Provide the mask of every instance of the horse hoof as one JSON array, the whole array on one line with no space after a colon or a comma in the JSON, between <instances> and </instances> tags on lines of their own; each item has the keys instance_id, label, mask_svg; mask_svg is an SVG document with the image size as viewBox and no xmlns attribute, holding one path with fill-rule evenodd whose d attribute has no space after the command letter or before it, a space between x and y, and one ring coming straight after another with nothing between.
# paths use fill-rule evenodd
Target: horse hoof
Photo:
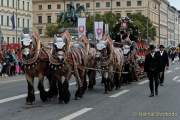
<instances>
[{"instance_id":1,"label":"horse hoof","mask_svg":"<svg viewBox=\"0 0 180 120\"><path fill-rule=\"evenodd\" d=\"M34 102L26 102L26 105L34 105L36 103Z\"/></svg>"}]
</instances>

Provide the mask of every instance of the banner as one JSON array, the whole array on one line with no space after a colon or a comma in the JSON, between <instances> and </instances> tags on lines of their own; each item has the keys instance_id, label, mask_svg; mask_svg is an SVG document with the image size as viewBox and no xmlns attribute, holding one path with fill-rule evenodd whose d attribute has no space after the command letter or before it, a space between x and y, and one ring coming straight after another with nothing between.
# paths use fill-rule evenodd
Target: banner
<instances>
[{"instance_id":1,"label":"banner","mask_svg":"<svg viewBox=\"0 0 180 120\"><path fill-rule=\"evenodd\" d=\"M81 37L82 35L86 35L86 18L78 18L78 37Z\"/></svg>"},{"instance_id":2,"label":"banner","mask_svg":"<svg viewBox=\"0 0 180 120\"><path fill-rule=\"evenodd\" d=\"M16 16L14 11L13 14L11 17L12 26L12 30L15 30L16 26Z\"/></svg>"},{"instance_id":3,"label":"banner","mask_svg":"<svg viewBox=\"0 0 180 120\"><path fill-rule=\"evenodd\" d=\"M94 27L95 31L95 35L97 40L101 40L103 36L103 22L96 22L94 23L95 29Z\"/></svg>"},{"instance_id":4,"label":"banner","mask_svg":"<svg viewBox=\"0 0 180 120\"><path fill-rule=\"evenodd\" d=\"M105 24L105 34L109 34L109 24Z\"/></svg>"}]
</instances>

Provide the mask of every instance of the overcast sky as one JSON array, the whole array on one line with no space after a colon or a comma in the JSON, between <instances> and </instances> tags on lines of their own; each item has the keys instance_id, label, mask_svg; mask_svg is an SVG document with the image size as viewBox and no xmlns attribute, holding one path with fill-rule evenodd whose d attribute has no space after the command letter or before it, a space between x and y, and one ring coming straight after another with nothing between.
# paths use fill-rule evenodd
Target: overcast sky
<instances>
[{"instance_id":1,"label":"overcast sky","mask_svg":"<svg viewBox=\"0 0 180 120\"><path fill-rule=\"evenodd\" d=\"M173 6L175 6L179 11L180 9L180 0L169 0L170 4Z\"/></svg>"}]
</instances>

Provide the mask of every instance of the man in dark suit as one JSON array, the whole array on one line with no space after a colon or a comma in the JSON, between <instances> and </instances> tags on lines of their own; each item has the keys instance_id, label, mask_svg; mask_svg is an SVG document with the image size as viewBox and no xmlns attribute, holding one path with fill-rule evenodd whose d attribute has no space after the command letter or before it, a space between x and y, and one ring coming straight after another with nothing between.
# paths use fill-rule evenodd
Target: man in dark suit
<instances>
[{"instance_id":1,"label":"man in dark suit","mask_svg":"<svg viewBox=\"0 0 180 120\"><path fill-rule=\"evenodd\" d=\"M144 70L147 74L148 79L149 77L149 83L150 91L151 93L149 97L153 97L154 95L154 91L156 96L157 95L158 95L159 78L158 80L159 73L159 66L160 60L158 55L155 51L155 47L154 45L150 45L149 47L150 53L146 55L145 60L144 66ZM155 85L154 87L154 83L155 81Z\"/></svg>"},{"instance_id":2,"label":"man in dark suit","mask_svg":"<svg viewBox=\"0 0 180 120\"><path fill-rule=\"evenodd\" d=\"M156 53L159 55L160 61L159 67L160 69L160 73L159 77L160 81L160 85L163 86L164 80L164 76L165 68L167 67L168 69L169 65L168 53L164 50L164 46L162 45L161 44L159 48L160 50Z\"/></svg>"}]
</instances>

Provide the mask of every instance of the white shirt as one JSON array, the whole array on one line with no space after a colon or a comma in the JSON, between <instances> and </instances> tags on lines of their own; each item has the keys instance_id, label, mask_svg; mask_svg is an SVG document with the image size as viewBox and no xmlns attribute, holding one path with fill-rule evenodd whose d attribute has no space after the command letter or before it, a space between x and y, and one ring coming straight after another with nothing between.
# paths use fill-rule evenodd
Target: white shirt
<instances>
[{"instance_id":1,"label":"white shirt","mask_svg":"<svg viewBox=\"0 0 180 120\"><path fill-rule=\"evenodd\" d=\"M160 55L162 56L164 52L165 51L160 51Z\"/></svg>"},{"instance_id":2,"label":"white shirt","mask_svg":"<svg viewBox=\"0 0 180 120\"><path fill-rule=\"evenodd\" d=\"M150 56L154 57L155 52L154 52L150 54L152 55Z\"/></svg>"}]
</instances>

